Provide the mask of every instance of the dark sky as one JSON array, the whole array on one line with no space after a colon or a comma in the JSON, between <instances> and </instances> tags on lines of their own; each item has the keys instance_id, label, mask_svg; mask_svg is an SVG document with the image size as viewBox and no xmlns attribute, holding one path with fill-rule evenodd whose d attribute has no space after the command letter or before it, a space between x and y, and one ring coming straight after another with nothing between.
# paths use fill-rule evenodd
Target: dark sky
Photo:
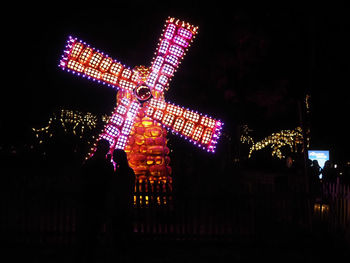
<instances>
[{"instance_id":1,"label":"dark sky","mask_svg":"<svg viewBox=\"0 0 350 263\"><path fill-rule=\"evenodd\" d=\"M185 8L175 7L155 7L151 4L138 5L133 2L130 6L116 7L87 5L80 7L68 5L44 7L40 6L4 7L4 13L8 13L10 18L3 21L3 53L6 63L4 79L10 79L11 83L2 84L1 130L10 141L22 137L22 129L41 126L46 123L50 114L61 108L89 111L93 113L108 113L114 108L116 91L62 71L57 66L67 38L71 34L105 52L129 66L144 65L149 66L165 20L170 15L199 26L199 33L172 81L165 99L222 119L226 124L227 131L230 135L237 125L247 124L254 129L256 136L261 137L282 129L294 129L299 123L297 101L302 100L306 92L312 93L312 147L317 148L329 148L340 158L349 158L347 122L349 111L349 27L348 10L341 7L327 7L316 11L282 8L237 9L231 6L217 6L190 4Z\"/></svg>"}]
</instances>

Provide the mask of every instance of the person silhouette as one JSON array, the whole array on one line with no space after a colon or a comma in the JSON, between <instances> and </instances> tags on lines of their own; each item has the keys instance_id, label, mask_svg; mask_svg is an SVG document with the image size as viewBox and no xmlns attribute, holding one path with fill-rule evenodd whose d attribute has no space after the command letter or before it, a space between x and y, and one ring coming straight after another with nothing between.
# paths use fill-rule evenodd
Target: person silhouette
<instances>
[{"instance_id":1,"label":"person silhouette","mask_svg":"<svg viewBox=\"0 0 350 263\"><path fill-rule=\"evenodd\" d=\"M124 150L119 149L115 149L113 153L113 160L115 163L115 173L113 185L115 196L115 204L112 221L114 236L119 248L121 249L121 252L125 252L127 244L130 240L133 229L132 222L132 210L134 199L135 175L134 170L129 166L126 153Z\"/></svg>"},{"instance_id":2,"label":"person silhouette","mask_svg":"<svg viewBox=\"0 0 350 263\"><path fill-rule=\"evenodd\" d=\"M93 261L94 259L95 248L98 242L98 234L106 220L105 202L107 187L111 182L113 174L113 165L107 157L110 148L108 140L101 139L97 143L95 152L92 157L85 161L82 166L81 171L81 189L80 210L78 214L78 222L77 226L78 238L78 260L82 262Z\"/></svg>"},{"instance_id":3,"label":"person silhouette","mask_svg":"<svg viewBox=\"0 0 350 263\"><path fill-rule=\"evenodd\" d=\"M321 186L320 175L322 170L321 169L317 160L312 160L311 173L311 188L312 192L315 196L319 196L321 192Z\"/></svg>"},{"instance_id":4,"label":"person silhouette","mask_svg":"<svg viewBox=\"0 0 350 263\"><path fill-rule=\"evenodd\" d=\"M327 183L335 183L336 181L336 172L333 165L332 164L329 160L327 160L322 170L322 181L323 181Z\"/></svg>"}]
</instances>

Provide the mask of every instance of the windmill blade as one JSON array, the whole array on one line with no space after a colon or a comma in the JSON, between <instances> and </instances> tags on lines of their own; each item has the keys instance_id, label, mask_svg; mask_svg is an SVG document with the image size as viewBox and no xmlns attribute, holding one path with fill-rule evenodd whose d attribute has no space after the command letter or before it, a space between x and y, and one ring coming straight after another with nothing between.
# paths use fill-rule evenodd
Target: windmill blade
<instances>
[{"instance_id":1,"label":"windmill blade","mask_svg":"<svg viewBox=\"0 0 350 263\"><path fill-rule=\"evenodd\" d=\"M124 149L129 135L134 124L134 120L140 108L140 103L136 100L130 100L126 98L123 98L120 104L116 107L104 128L103 132L99 135L98 140L102 139L106 139L109 143L111 152L115 149ZM92 155L95 151L94 146L91 150L90 155Z\"/></svg>"},{"instance_id":2,"label":"windmill blade","mask_svg":"<svg viewBox=\"0 0 350 263\"><path fill-rule=\"evenodd\" d=\"M194 38L198 32L198 28L183 21L178 20L174 18L168 18L166 21L164 33L160 36L160 41L151 65L151 71L146 82L147 86L159 92L163 92L168 86L170 81Z\"/></svg>"},{"instance_id":3,"label":"windmill blade","mask_svg":"<svg viewBox=\"0 0 350 263\"><path fill-rule=\"evenodd\" d=\"M78 75L109 86L131 92L136 86L139 79L138 73L134 71L100 51L93 48L84 42L73 37L69 36L65 50L60 61L59 66L63 69Z\"/></svg>"},{"instance_id":4,"label":"windmill blade","mask_svg":"<svg viewBox=\"0 0 350 263\"><path fill-rule=\"evenodd\" d=\"M223 125L223 122L190 110L162 100L153 98L148 102L147 107L146 115L159 122L169 130L192 142L201 148L210 152L215 152L216 144L221 134L221 130Z\"/></svg>"}]
</instances>

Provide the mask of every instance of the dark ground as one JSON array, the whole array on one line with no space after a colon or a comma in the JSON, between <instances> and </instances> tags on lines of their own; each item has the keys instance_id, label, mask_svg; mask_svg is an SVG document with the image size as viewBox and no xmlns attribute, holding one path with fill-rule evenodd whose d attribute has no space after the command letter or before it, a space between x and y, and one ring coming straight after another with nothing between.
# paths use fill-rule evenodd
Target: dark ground
<instances>
[{"instance_id":1,"label":"dark ground","mask_svg":"<svg viewBox=\"0 0 350 263\"><path fill-rule=\"evenodd\" d=\"M126 250L124 255L119 256L120 261L109 259L110 248L102 246L97 249L97 262L206 262L253 262L261 260L291 262L334 262L349 256L349 250L340 242L339 237L333 237L323 234L310 235L306 234L296 235L286 242L281 239L275 240L262 240L254 243L244 244L240 242L214 241L199 241L194 240L190 241L176 240L169 241L159 240L137 240ZM74 262L74 248L46 247L36 247L26 246L24 247L16 247L6 248L6 253L10 262L18 262L22 261L29 262Z\"/></svg>"}]
</instances>

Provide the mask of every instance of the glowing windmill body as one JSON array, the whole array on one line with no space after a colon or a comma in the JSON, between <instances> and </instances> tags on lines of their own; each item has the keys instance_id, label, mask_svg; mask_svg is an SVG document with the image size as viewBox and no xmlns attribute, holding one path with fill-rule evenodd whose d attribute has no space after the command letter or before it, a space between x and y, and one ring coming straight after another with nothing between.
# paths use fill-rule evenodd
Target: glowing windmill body
<instances>
[{"instance_id":1,"label":"glowing windmill body","mask_svg":"<svg viewBox=\"0 0 350 263\"><path fill-rule=\"evenodd\" d=\"M147 118L158 122L162 126L192 142L196 145L209 152L214 152L223 122L171 103L165 102L164 97L164 91L168 89L169 83L197 32L198 28L179 20L168 18L154 58L149 69L142 67L130 68L107 55L72 37L68 39L66 48L59 65L63 69L81 76L115 88L119 90L117 105L103 131L97 139L103 138L109 141L111 150L125 148L137 117L143 113Z\"/></svg>"}]
</instances>

